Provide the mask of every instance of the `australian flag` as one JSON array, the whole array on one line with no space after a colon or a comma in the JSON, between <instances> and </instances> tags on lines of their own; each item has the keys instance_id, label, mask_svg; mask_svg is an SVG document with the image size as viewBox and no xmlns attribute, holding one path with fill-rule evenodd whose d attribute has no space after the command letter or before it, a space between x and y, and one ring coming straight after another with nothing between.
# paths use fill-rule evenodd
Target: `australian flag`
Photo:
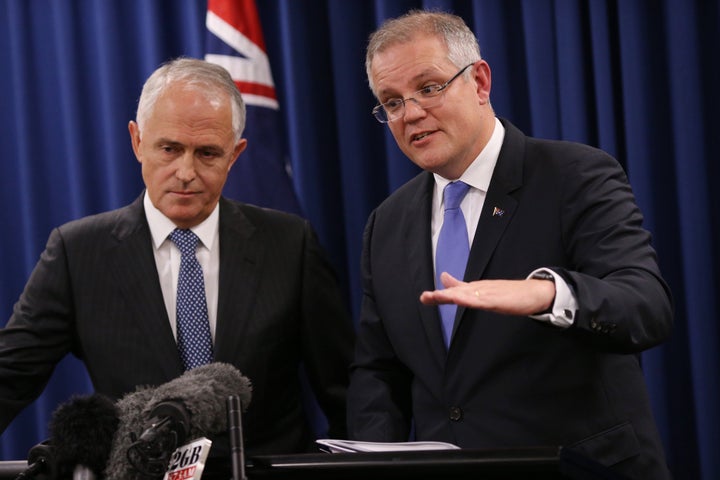
<instances>
[{"instance_id":1,"label":"australian flag","mask_svg":"<svg viewBox=\"0 0 720 480\"><path fill-rule=\"evenodd\" d=\"M233 167L224 191L227 197L254 204L300 214L301 210L292 184L290 166L286 153L286 145L275 87L265 46L259 17L254 0L208 0L208 9L206 19L206 35L205 60L222 66L228 70L242 94L247 110L247 121L243 136L248 140L248 145Z\"/></svg>"}]
</instances>

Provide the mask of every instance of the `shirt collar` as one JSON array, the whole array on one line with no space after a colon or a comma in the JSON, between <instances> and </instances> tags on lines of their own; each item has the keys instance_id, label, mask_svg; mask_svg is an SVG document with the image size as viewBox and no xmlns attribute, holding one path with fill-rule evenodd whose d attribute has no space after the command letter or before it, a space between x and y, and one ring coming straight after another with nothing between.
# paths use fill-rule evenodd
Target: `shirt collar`
<instances>
[{"instance_id":1,"label":"shirt collar","mask_svg":"<svg viewBox=\"0 0 720 480\"><path fill-rule=\"evenodd\" d=\"M495 118L495 125L491 136L487 144L476 158L465 171L458 180L463 182L476 189L487 192L505 135L505 129L499 119ZM437 190L441 193L446 185L451 181L437 174L434 174Z\"/></svg>"},{"instance_id":2,"label":"shirt collar","mask_svg":"<svg viewBox=\"0 0 720 480\"><path fill-rule=\"evenodd\" d=\"M177 226L159 210L153 205L146 190L143 201L145 213L152 237L154 248L158 250L163 243ZM195 233L206 248L211 249L216 235L219 229L219 202L208 217L204 221L190 229Z\"/></svg>"}]
</instances>

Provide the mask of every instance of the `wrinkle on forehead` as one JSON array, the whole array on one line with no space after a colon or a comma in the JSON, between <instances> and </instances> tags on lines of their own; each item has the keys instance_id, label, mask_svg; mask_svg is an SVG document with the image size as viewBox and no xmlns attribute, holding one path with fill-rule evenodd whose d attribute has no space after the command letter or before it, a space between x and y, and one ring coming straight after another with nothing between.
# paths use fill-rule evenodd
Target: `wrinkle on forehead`
<instances>
[{"instance_id":1,"label":"wrinkle on forehead","mask_svg":"<svg viewBox=\"0 0 720 480\"><path fill-rule=\"evenodd\" d=\"M412 88L427 78L440 74L446 74L448 69L452 70L454 66L447 57L447 50L444 44L436 38L422 38L415 41L395 44L384 49L374 56L371 67L371 73L376 95L380 97L384 95L394 94L401 88Z\"/></svg>"}]
</instances>

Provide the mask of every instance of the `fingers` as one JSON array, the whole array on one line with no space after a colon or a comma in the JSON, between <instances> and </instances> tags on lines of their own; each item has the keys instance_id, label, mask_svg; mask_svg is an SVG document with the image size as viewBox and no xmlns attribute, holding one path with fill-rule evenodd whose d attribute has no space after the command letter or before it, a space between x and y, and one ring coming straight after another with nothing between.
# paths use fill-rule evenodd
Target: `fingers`
<instances>
[{"instance_id":1,"label":"fingers","mask_svg":"<svg viewBox=\"0 0 720 480\"><path fill-rule=\"evenodd\" d=\"M444 287L445 288L432 291L426 291L421 294L420 299L421 303L428 305L435 305L452 303L459 304L466 304L462 297L466 296L463 291L465 287L470 284L459 280L446 272L442 272L440 279Z\"/></svg>"},{"instance_id":2,"label":"fingers","mask_svg":"<svg viewBox=\"0 0 720 480\"><path fill-rule=\"evenodd\" d=\"M449 292L446 290L455 287L460 286L466 283L459 280L446 272L442 272L440 279L445 289L440 289L432 291L426 291L421 294L420 299L421 303L428 305L434 305L452 303L456 303L455 292L451 291Z\"/></svg>"},{"instance_id":3,"label":"fingers","mask_svg":"<svg viewBox=\"0 0 720 480\"><path fill-rule=\"evenodd\" d=\"M428 305L435 305L439 303L436 300L436 291L426 291L421 294L420 298L420 302L423 304Z\"/></svg>"},{"instance_id":4,"label":"fingers","mask_svg":"<svg viewBox=\"0 0 720 480\"><path fill-rule=\"evenodd\" d=\"M481 280L470 282L460 281L446 273L442 273L441 280L445 288L438 290L423 292L420 297L421 303L427 305L436 305L452 303L461 306L510 315L530 315L536 312L543 311L552 305L555 293L555 286L550 282L538 280Z\"/></svg>"},{"instance_id":5,"label":"fingers","mask_svg":"<svg viewBox=\"0 0 720 480\"><path fill-rule=\"evenodd\" d=\"M450 274L446 272L442 272L440 279L442 283L445 288L449 288L457 286L466 283L459 280L454 277Z\"/></svg>"},{"instance_id":6,"label":"fingers","mask_svg":"<svg viewBox=\"0 0 720 480\"><path fill-rule=\"evenodd\" d=\"M438 305L442 304L455 303L455 299L452 291L448 291L447 289L441 289L443 290L426 291L421 294L420 299L421 303L428 305Z\"/></svg>"}]
</instances>

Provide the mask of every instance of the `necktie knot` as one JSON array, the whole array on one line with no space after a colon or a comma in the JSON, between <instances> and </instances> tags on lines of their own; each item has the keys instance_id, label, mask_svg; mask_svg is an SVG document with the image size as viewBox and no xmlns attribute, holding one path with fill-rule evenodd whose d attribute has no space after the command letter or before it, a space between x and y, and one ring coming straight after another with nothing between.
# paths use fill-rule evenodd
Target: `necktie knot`
<instances>
[{"instance_id":1,"label":"necktie knot","mask_svg":"<svg viewBox=\"0 0 720 480\"><path fill-rule=\"evenodd\" d=\"M448 183L446 186L443 193L444 209L445 211L459 208L460 204L470 187L467 183L459 181Z\"/></svg>"},{"instance_id":2,"label":"necktie knot","mask_svg":"<svg viewBox=\"0 0 720 480\"><path fill-rule=\"evenodd\" d=\"M195 233L188 229L181 229L177 228L172 231L169 237L178 248L183 256L192 255L194 257L199 239Z\"/></svg>"}]
</instances>

